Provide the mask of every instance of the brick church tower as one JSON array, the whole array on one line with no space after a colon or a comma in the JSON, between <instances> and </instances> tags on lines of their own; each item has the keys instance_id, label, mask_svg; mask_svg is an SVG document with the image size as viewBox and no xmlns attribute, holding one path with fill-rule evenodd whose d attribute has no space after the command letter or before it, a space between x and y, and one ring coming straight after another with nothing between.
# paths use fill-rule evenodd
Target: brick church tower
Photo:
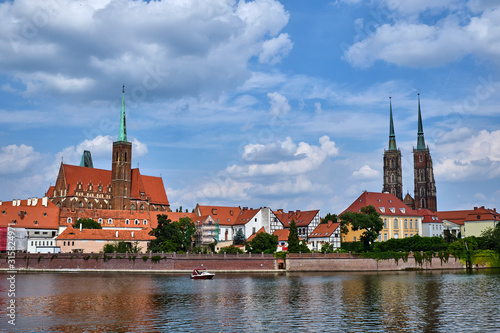
<instances>
[{"instance_id":1,"label":"brick church tower","mask_svg":"<svg viewBox=\"0 0 500 333\"><path fill-rule=\"evenodd\" d=\"M392 102L390 97L390 122L389 145L389 149L384 151L384 156L383 160L384 164L383 171L384 169L384 179L383 188L382 192L387 192L393 194L401 200L403 200L402 193L403 195L402 174L401 151L397 148L394 129L392 110Z\"/></svg>"},{"instance_id":2,"label":"brick church tower","mask_svg":"<svg viewBox=\"0 0 500 333\"><path fill-rule=\"evenodd\" d=\"M120 210L125 210L130 209L131 183L132 174L131 170L132 148L132 143L127 141L125 111L124 88L123 85L122 94L122 104L118 140L113 142L112 159L111 184L112 188L111 203L111 209Z\"/></svg>"},{"instance_id":3,"label":"brick church tower","mask_svg":"<svg viewBox=\"0 0 500 333\"><path fill-rule=\"evenodd\" d=\"M437 212L437 202L435 182L434 178L432 161L429 149L425 144L420 105L420 94L418 94L418 126L417 147L413 149L414 161L414 203L415 209L428 209L434 212Z\"/></svg>"}]
</instances>

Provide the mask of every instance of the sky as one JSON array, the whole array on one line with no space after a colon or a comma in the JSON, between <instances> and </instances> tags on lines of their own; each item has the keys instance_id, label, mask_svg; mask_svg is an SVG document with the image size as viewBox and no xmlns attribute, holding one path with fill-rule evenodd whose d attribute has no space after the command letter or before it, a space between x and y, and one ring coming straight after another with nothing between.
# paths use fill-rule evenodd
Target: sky
<instances>
[{"instance_id":1,"label":"sky","mask_svg":"<svg viewBox=\"0 0 500 333\"><path fill-rule=\"evenodd\" d=\"M389 96L392 100L396 141L402 153L404 193L413 194L413 150L417 139L417 96L419 92L425 138L432 155L439 210L471 209L475 206L500 209L500 6L495 0L383 0L285 1L179 0L146 2L121 0L43 1L0 1L0 201L43 196L55 182L61 162L79 165L83 150L90 150L96 168L111 170L111 148L118 135L122 84L125 90L128 141L133 142L132 167L139 167L142 174L162 177L172 208L193 209L197 204L297 210L321 209L321 215L342 212L364 191L382 192L383 153L389 142Z\"/></svg>"}]
</instances>

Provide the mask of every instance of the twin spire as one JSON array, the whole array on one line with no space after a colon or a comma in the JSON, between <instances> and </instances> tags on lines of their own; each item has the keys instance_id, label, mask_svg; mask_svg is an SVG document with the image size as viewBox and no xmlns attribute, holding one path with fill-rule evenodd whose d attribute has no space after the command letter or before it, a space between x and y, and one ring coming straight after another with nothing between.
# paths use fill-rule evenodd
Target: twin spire
<instances>
[{"instance_id":1,"label":"twin spire","mask_svg":"<svg viewBox=\"0 0 500 333\"><path fill-rule=\"evenodd\" d=\"M121 113L119 129L118 142L127 142L126 126L125 109L124 90L124 86L123 84L122 91L122 100Z\"/></svg>"},{"instance_id":2,"label":"twin spire","mask_svg":"<svg viewBox=\"0 0 500 333\"><path fill-rule=\"evenodd\" d=\"M418 93L418 124L417 145L417 149L425 149L425 144L423 128L421 113L420 102L420 93ZM390 122L389 145L389 149L387 149L391 151L397 150L394 127L392 109L392 100L389 96L390 102Z\"/></svg>"}]
</instances>

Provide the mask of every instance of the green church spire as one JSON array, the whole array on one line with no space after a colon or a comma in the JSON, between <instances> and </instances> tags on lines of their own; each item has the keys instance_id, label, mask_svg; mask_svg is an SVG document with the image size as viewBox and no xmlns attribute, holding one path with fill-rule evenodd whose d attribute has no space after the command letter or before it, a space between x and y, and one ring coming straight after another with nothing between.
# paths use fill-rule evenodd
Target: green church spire
<instances>
[{"instance_id":1,"label":"green church spire","mask_svg":"<svg viewBox=\"0 0 500 333\"><path fill-rule=\"evenodd\" d=\"M122 101L121 114L119 132L118 138L117 142L127 142L126 126L125 111L124 89L124 85L123 84L122 91Z\"/></svg>"},{"instance_id":2,"label":"green church spire","mask_svg":"<svg viewBox=\"0 0 500 333\"><path fill-rule=\"evenodd\" d=\"M420 103L420 95L418 92L418 131L417 144L417 148L415 149L425 149L425 144L423 128L422 121Z\"/></svg>"},{"instance_id":3,"label":"green church spire","mask_svg":"<svg viewBox=\"0 0 500 333\"><path fill-rule=\"evenodd\" d=\"M393 121L392 108L392 104L391 97L389 97L390 99L390 125L389 144L389 150L397 150L394 127Z\"/></svg>"}]
</instances>

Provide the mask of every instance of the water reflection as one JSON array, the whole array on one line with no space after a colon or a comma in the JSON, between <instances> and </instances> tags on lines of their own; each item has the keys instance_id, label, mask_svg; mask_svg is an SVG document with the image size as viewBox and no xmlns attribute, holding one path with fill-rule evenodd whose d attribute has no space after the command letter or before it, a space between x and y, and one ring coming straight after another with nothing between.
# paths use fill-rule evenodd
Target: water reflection
<instances>
[{"instance_id":1,"label":"water reflection","mask_svg":"<svg viewBox=\"0 0 500 333\"><path fill-rule=\"evenodd\" d=\"M467 332L474 330L484 332L495 332L500 325L497 312L500 307L500 271L485 271L471 275L456 272L432 273L414 272L351 274L256 274L244 275L218 274L214 280L191 280L185 275L111 274L17 274L17 325L8 329L13 332L187 332L253 332L257 331L280 332L303 330L311 332L444 332L450 331ZM7 282L5 275L0 275L1 331L6 329Z\"/></svg>"}]
</instances>

